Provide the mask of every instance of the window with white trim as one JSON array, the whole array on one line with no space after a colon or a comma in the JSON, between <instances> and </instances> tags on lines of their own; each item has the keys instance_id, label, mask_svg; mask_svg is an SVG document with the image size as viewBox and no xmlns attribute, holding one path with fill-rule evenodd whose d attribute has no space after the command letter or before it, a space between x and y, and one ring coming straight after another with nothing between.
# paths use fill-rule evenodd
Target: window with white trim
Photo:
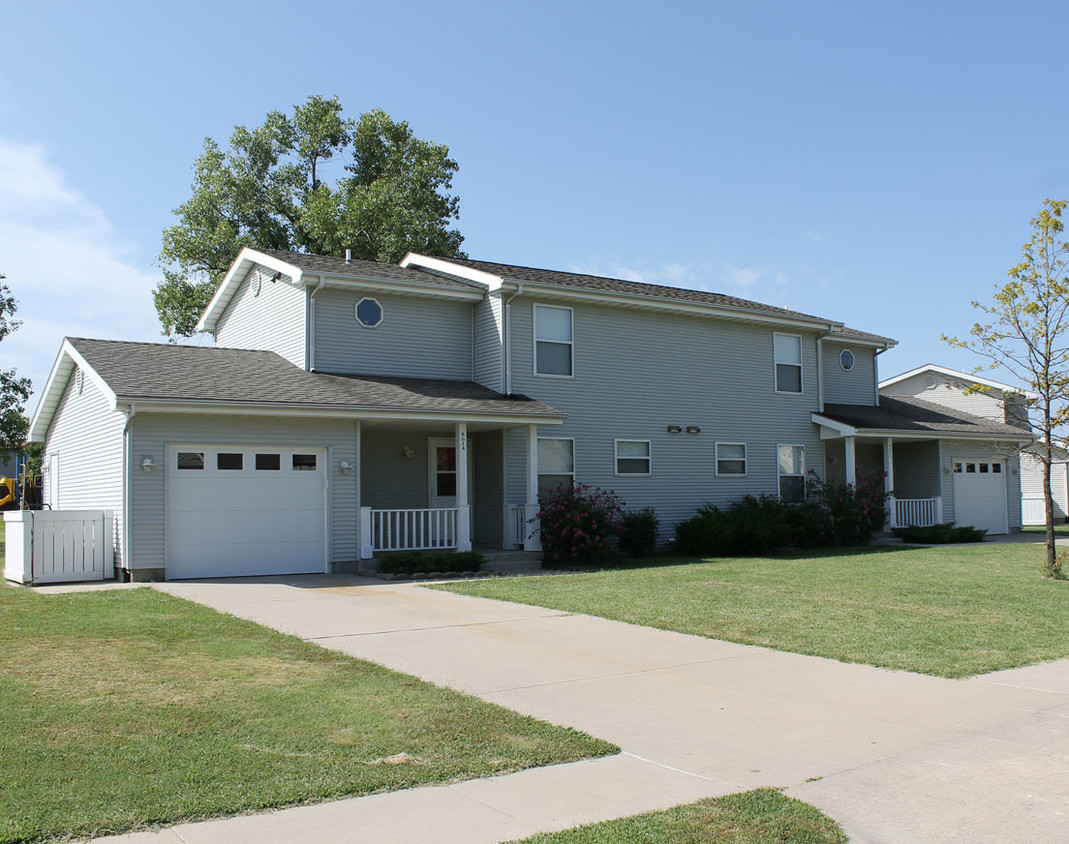
<instances>
[{"instance_id":1,"label":"window with white trim","mask_svg":"<svg viewBox=\"0 0 1069 844\"><path fill-rule=\"evenodd\" d=\"M801 503L805 498L805 453L804 446L796 445L777 445L778 454L777 465L779 496L788 503Z\"/></svg>"},{"instance_id":2,"label":"window with white trim","mask_svg":"<svg viewBox=\"0 0 1069 844\"><path fill-rule=\"evenodd\" d=\"M574 465L574 440L559 438L538 438L538 485L540 497L551 494L561 487L574 485L575 478Z\"/></svg>"},{"instance_id":3,"label":"window with white trim","mask_svg":"<svg viewBox=\"0 0 1069 844\"><path fill-rule=\"evenodd\" d=\"M382 323L383 317L383 309L380 303L374 298L362 298L357 303L354 311L357 322L363 327L372 328L378 327Z\"/></svg>"},{"instance_id":4,"label":"window with white trim","mask_svg":"<svg viewBox=\"0 0 1069 844\"><path fill-rule=\"evenodd\" d=\"M747 475L746 456L746 445L741 443L718 443L715 446L716 475Z\"/></svg>"},{"instance_id":5,"label":"window with white trim","mask_svg":"<svg viewBox=\"0 0 1069 844\"><path fill-rule=\"evenodd\" d=\"M572 309L540 305L534 305L535 374L565 377L571 377L573 373L573 338Z\"/></svg>"},{"instance_id":6,"label":"window with white trim","mask_svg":"<svg viewBox=\"0 0 1069 844\"><path fill-rule=\"evenodd\" d=\"M803 393L802 380L802 356L801 335L774 333L775 381L775 392L780 393L799 394Z\"/></svg>"},{"instance_id":7,"label":"window with white trim","mask_svg":"<svg viewBox=\"0 0 1069 844\"><path fill-rule=\"evenodd\" d=\"M615 452L615 475L636 475L647 476L651 474L651 443L647 440L614 440Z\"/></svg>"}]
</instances>

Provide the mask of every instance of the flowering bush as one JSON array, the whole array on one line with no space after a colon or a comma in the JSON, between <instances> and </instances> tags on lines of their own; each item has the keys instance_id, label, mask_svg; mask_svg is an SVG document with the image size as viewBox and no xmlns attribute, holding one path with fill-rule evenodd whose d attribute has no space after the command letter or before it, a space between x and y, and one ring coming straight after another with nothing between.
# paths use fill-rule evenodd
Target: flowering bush
<instances>
[{"instance_id":1,"label":"flowering bush","mask_svg":"<svg viewBox=\"0 0 1069 844\"><path fill-rule=\"evenodd\" d=\"M613 550L612 541L619 533L623 508L623 501L613 492L583 484L563 486L554 492L540 498L539 518L544 562L569 561L588 563L604 563L611 555Z\"/></svg>"},{"instance_id":2,"label":"flowering bush","mask_svg":"<svg viewBox=\"0 0 1069 844\"><path fill-rule=\"evenodd\" d=\"M826 483L813 473L807 483L807 499L820 505L827 517L827 544L835 546L863 545L869 542L873 533L881 531L887 519L887 502L890 494L884 490L884 473L877 471L858 479L854 485Z\"/></svg>"}]
</instances>

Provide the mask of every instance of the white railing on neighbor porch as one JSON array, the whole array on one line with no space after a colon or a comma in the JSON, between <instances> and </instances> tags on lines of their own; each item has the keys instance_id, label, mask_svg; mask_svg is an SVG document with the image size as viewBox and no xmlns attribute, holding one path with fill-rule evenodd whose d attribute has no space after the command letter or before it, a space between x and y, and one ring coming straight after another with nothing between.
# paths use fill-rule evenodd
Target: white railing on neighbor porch
<instances>
[{"instance_id":1,"label":"white railing on neighbor porch","mask_svg":"<svg viewBox=\"0 0 1069 844\"><path fill-rule=\"evenodd\" d=\"M470 506L446 508L408 509L383 509L361 508L360 514L361 556L366 559L379 552L394 551L453 549L470 551Z\"/></svg>"},{"instance_id":2,"label":"white railing on neighbor porch","mask_svg":"<svg viewBox=\"0 0 1069 844\"><path fill-rule=\"evenodd\" d=\"M114 577L113 534L113 516L111 511L24 511L5 512L6 543L4 577L17 582L41 584L109 579Z\"/></svg>"},{"instance_id":3,"label":"white railing on neighbor porch","mask_svg":"<svg viewBox=\"0 0 1069 844\"><path fill-rule=\"evenodd\" d=\"M508 525L509 535L507 538L507 543L512 546L521 548L524 546L528 529L526 507L524 504L511 504L507 506L508 514Z\"/></svg>"},{"instance_id":4,"label":"white railing on neighbor porch","mask_svg":"<svg viewBox=\"0 0 1069 844\"><path fill-rule=\"evenodd\" d=\"M892 497L890 502L892 518L891 527L904 527L909 526L926 527L943 522L942 507L942 501L941 497L921 499L903 499Z\"/></svg>"}]
</instances>

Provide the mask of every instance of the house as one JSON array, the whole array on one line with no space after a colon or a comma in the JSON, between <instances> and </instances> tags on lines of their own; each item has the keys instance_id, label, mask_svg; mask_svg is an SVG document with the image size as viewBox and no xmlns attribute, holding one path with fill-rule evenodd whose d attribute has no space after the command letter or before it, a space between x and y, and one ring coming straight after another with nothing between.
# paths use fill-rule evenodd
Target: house
<instances>
[{"instance_id":1,"label":"house","mask_svg":"<svg viewBox=\"0 0 1069 844\"><path fill-rule=\"evenodd\" d=\"M882 381L880 385L881 395L892 397L911 397L965 412L995 422L1002 422L1029 430L1028 406L1039 398L1036 394L1004 383L932 364L928 364ZM1019 454L1020 472L1021 516L1023 525L1036 525L1046 523L1042 491L1042 464L1038 456L1039 444L1026 446ZM1051 473L1051 480L1056 522L1064 522L1069 516L1069 455L1063 447L1055 445ZM1006 456L1015 456L1013 449Z\"/></svg>"},{"instance_id":2,"label":"house","mask_svg":"<svg viewBox=\"0 0 1069 844\"><path fill-rule=\"evenodd\" d=\"M769 493L800 501L809 470L840 481L878 470L898 496L891 520L924 523L961 514L954 501L969 492L950 475L957 463L984 465L1011 487L1017 463L1002 451L1031 437L1019 428L910 398L880 399L877 358L895 342L821 317L714 293L473 260L409 255L397 265L247 248L237 258L197 325L216 339L214 348L69 338L65 339L31 423L31 438L45 443L45 498L53 508L113 510L117 566L132 579L335 571L382 552L406 548L539 548L535 518L539 493L573 481L614 489L631 507L655 506L666 536L702 502L726 503L747 494ZM1007 505L995 531L1020 528L1019 508Z\"/></svg>"}]
</instances>

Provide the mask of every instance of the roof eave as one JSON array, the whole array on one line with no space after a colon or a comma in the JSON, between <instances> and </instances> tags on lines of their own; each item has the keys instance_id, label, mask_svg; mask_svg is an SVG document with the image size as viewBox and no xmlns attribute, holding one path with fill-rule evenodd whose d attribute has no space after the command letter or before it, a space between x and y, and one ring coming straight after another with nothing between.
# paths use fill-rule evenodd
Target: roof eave
<instances>
[{"instance_id":1,"label":"roof eave","mask_svg":"<svg viewBox=\"0 0 1069 844\"><path fill-rule=\"evenodd\" d=\"M108 385L77 350L68 338L64 338L29 425L28 440L34 442L41 442L45 440L55 412L58 407L68 380L75 367L79 367L101 392L112 408L116 407L116 395Z\"/></svg>"}]
</instances>

